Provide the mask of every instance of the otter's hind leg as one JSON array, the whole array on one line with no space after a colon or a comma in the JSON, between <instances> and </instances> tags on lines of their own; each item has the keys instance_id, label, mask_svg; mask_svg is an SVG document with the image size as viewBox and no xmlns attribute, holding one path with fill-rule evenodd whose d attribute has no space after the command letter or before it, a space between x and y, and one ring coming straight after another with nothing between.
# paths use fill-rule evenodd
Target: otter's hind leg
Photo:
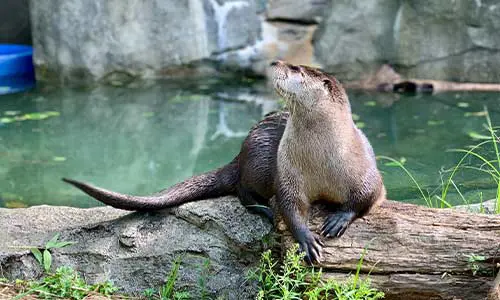
<instances>
[{"instance_id":1,"label":"otter's hind leg","mask_svg":"<svg viewBox=\"0 0 500 300\"><path fill-rule=\"evenodd\" d=\"M240 186L238 189L238 196L241 202L250 212L258 214L263 215L272 223L274 222L274 215L272 211L268 206L269 201L255 192L247 189Z\"/></svg>"}]
</instances>

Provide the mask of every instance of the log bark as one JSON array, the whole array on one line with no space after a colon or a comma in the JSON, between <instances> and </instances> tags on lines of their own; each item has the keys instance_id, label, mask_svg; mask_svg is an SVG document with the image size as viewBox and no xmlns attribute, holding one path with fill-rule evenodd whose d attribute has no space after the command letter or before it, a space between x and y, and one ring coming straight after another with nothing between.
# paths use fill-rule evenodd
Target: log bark
<instances>
[{"instance_id":1,"label":"log bark","mask_svg":"<svg viewBox=\"0 0 500 300\"><path fill-rule=\"evenodd\" d=\"M475 214L449 209L434 209L387 200L365 217L355 221L340 239L326 239L321 267L326 278L345 278L356 271L356 267L364 248L367 250L361 271L365 275L370 273L369 277L373 285L386 293L386 299L485 299L494 285L497 264L500 260L500 215ZM315 231L320 228L326 215L319 205L311 209L310 228ZM286 250L294 241L281 221L277 226L283 238L283 246ZM484 261L468 262L471 254L485 257ZM473 268L478 268L474 275Z\"/></svg>"}]
</instances>

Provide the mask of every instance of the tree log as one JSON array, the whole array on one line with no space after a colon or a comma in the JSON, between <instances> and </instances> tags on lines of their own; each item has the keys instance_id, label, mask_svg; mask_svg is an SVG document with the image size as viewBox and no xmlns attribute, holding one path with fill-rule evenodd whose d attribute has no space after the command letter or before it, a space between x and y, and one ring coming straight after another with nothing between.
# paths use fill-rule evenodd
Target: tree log
<instances>
[{"instance_id":1,"label":"tree log","mask_svg":"<svg viewBox=\"0 0 500 300\"><path fill-rule=\"evenodd\" d=\"M385 64L380 67L377 71L371 74L368 74L361 80L342 83L346 88L353 89L372 90L390 92L400 92L413 93L418 92L433 93L455 91L470 91L493 92L500 92L500 84L496 83L471 83L444 81L430 79L404 78L399 74L390 66Z\"/></svg>"},{"instance_id":2,"label":"tree log","mask_svg":"<svg viewBox=\"0 0 500 300\"><path fill-rule=\"evenodd\" d=\"M387 299L486 299L488 293L493 288L497 265L500 260L500 215L475 214L449 209L435 209L387 200L365 217L355 221L340 239L326 239L322 261L318 266L322 268L325 278L345 278L350 274L355 273L363 249L367 249L361 270L364 275L368 274L373 286L385 291ZM317 232L326 216L325 210L316 205L311 211L310 229ZM278 222L278 229L282 235L284 248L288 249L293 241L283 222ZM483 261L470 262L469 258L472 254L485 257Z\"/></svg>"}]
</instances>

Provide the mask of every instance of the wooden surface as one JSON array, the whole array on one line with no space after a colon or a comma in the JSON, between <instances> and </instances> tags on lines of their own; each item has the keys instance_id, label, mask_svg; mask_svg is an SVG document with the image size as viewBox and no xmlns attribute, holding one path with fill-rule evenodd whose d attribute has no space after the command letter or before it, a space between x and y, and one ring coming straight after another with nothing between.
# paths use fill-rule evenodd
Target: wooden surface
<instances>
[{"instance_id":1,"label":"wooden surface","mask_svg":"<svg viewBox=\"0 0 500 300\"><path fill-rule=\"evenodd\" d=\"M370 278L374 286L378 287L386 293L386 299L485 299L493 285L497 264L500 260L500 215L475 214L448 209L434 209L391 201L386 201L364 218L356 220L340 239L326 239L321 266L326 277L342 278L355 271L363 249L367 248L362 269L363 273L371 272ZM311 229L315 230L321 226L325 216L317 206L312 211L310 222ZM476 263L480 269L474 277L467 255L473 254L484 256L486 261ZM284 247L289 247L293 241L281 222L277 228L283 233Z\"/></svg>"}]
</instances>

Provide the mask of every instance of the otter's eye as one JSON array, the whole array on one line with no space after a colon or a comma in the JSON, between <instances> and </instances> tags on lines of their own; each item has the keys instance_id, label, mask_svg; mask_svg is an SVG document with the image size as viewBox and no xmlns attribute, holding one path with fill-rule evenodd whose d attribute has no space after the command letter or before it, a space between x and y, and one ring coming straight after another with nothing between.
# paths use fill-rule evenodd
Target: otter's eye
<instances>
[{"instance_id":1,"label":"otter's eye","mask_svg":"<svg viewBox=\"0 0 500 300\"><path fill-rule=\"evenodd\" d=\"M290 69L294 72L299 72L300 70L301 69L297 66L290 66Z\"/></svg>"}]
</instances>

